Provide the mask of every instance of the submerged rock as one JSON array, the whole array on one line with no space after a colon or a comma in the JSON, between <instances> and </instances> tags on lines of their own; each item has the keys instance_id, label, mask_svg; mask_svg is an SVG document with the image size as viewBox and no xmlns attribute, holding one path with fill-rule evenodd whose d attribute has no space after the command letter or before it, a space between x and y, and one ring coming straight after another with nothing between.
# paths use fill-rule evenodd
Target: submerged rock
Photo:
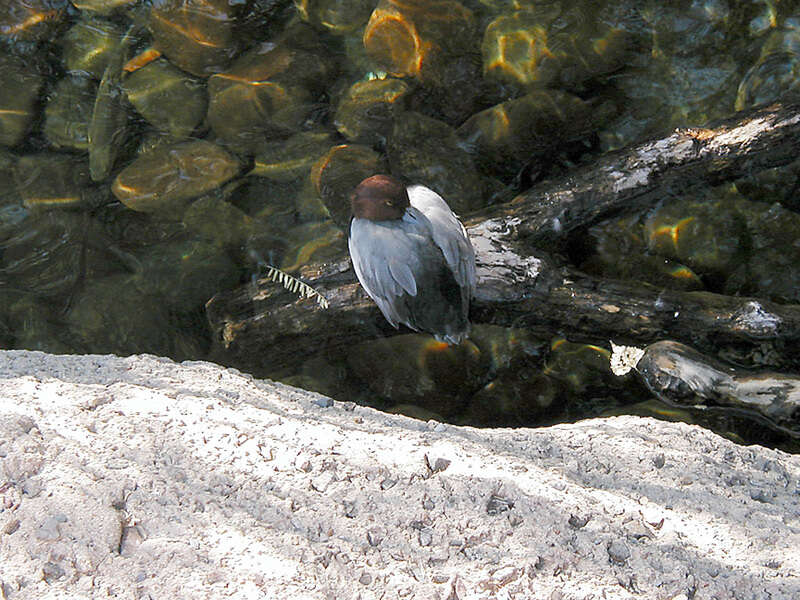
<instances>
[{"instance_id":1,"label":"submerged rock","mask_svg":"<svg viewBox=\"0 0 800 600\"><path fill-rule=\"evenodd\" d=\"M160 304L172 310L187 312L201 308L209 298L219 291L233 286L239 281L240 269L233 261L224 248L205 240L177 240L154 246L137 255L141 263L139 271L131 277L130 284L142 293L153 298L158 298Z\"/></svg>"},{"instance_id":2,"label":"submerged rock","mask_svg":"<svg viewBox=\"0 0 800 600\"><path fill-rule=\"evenodd\" d=\"M117 198L131 209L146 212L154 212L171 209L176 205L217 188L235 176L241 170L239 161L222 148L206 140L196 140L159 147L143 154L121 172L113 182L112 191Z\"/></svg>"},{"instance_id":3,"label":"submerged rock","mask_svg":"<svg viewBox=\"0 0 800 600\"><path fill-rule=\"evenodd\" d=\"M176 139L188 137L204 119L208 102L207 93L204 85L196 79L188 76L165 60L160 59L152 62L130 74L122 84L127 99L142 116L157 129Z\"/></svg>"},{"instance_id":4,"label":"submerged rock","mask_svg":"<svg viewBox=\"0 0 800 600\"><path fill-rule=\"evenodd\" d=\"M386 79L373 79L356 83L350 87L340 101L334 117L334 122L339 132L352 142L370 145L385 143L392 130L395 118L404 108L404 98L411 88L401 79L388 78Z\"/></svg>"},{"instance_id":5,"label":"submerged rock","mask_svg":"<svg viewBox=\"0 0 800 600\"><path fill-rule=\"evenodd\" d=\"M606 104L597 106L578 97L559 90L542 90L529 93L521 97L503 102L474 115L457 129L463 145L481 166L508 176L516 174L526 163L546 156L570 144L588 139L592 132L614 112L613 106Z\"/></svg>"},{"instance_id":6,"label":"submerged rock","mask_svg":"<svg viewBox=\"0 0 800 600\"><path fill-rule=\"evenodd\" d=\"M645 223L649 250L657 255L680 260L715 288L730 294L759 296L785 302L797 303L800 299L800 249L795 241L800 235L800 216L776 203L752 202L742 197L733 186L723 186L696 198L688 198L665 205L652 212Z\"/></svg>"},{"instance_id":7,"label":"submerged rock","mask_svg":"<svg viewBox=\"0 0 800 600\"><path fill-rule=\"evenodd\" d=\"M589 14L589 8L567 2L539 3L530 8L500 15L485 29L482 46L484 73L489 77L525 88L540 87L565 87L569 89L579 88L587 79L612 72L624 64L627 43L625 31L611 27Z\"/></svg>"},{"instance_id":8,"label":"submerged rock","mask_svg":"<svg viewBox=\"0 0 800 600\"><path fill-rule=\"evenodd\" d=\"M284 232L283 241L286 246L281 263L281 268L290 273L309 263L335 259L339 258L346 247L346 239L341 229L331 220L300 225Z\"/></svg>"},{"instance_id":9,"label":"submerged rock","mask_svg":"<svg viewBox=\"0 0 800 600\"><path fill-rule=\"evenodd\" d=\"M319 196L324 203L333 219L341 228L346 229L350 219L350 209L349 194L362 180L377 173L386 172L385 158L365 145L347 144L333 147L313 165L311 172L311 180Z\"/></svg>"},{"instance_id":10,"label":"submerged rock","mask_svg":"<svg viewBox=\"0 0 800 600\"><path fill-rule=\"evenodd\" d=\"M88 132L90 173L93 181L103 181L110 175L115 165L116 160L128 138L128 113L121 87L124 64L135 41L137 25L133 24L111 53L98 88Z\"/></svg>"},{"instance_id":11,"label":"submerged rock","mask_svg":"<svg viewBox=\"0 0 800 600\"><path fill-rule=\"evenodd\" d=\"M350 33L364 25L367 21L378 0L293 0L302 19L316 26L324 28L332 33L343 35Z\"/></svg>"},{"instance_id":12,"label":"submerged rock","mask_svg":"<svg viewBox=\"0 0 800 600\"><path fill-rule=\"evenodd\" d=\"M97 92L97 83L84 75L68 75L59 81L49 98L45 110L45 121L43 132L48 141L56 148L66 148L82 151L89 151L89 141L88 134Z\"/></svg>"},{"instance_id":13,"label":"submerged rock","mask_svg":"<svg viewBox=\"0 0 800 600\"><path fill-rule=\"evenodd\" d=\"M593 226L588 233L592 245L593 253L581 263L581 269L589 273L608 277L646 282L662 287L685 290L702 289L704 285L701 279L691 268L680 262L664 255L651 253L645 239L646 235L642 215L634 215L613 220Z\"/></svg>"},{"instance_id":14,"label":"submerged rock","mask_svg":"<svg viewBox=\"0 0 800 600\"><path fill-rule=\"evenodd\" d=\"M61 41L63 50L62 59L67 70L79 74L88 75L95 79L100 80L122 37L123 33L118 26L104 19L92 18L87 18L79 21L66 32Z\"/></svg>"},{"instance_id":15,"label":"submerged rock","mask_svg":"<svg viewBox=\"0 0 800 600\"><path fill-rule=\"evenodd\" d=\"M20 157L15 166L15 180L18 192L26 208L35 209L65 208L74 209L93 207L102 193L90 187L89 166L84 158L70 154L48 153L39 153Z\"/></svg>"},{"instance_id":16,"label":"submerged rock","mask_svg":"<svg viewBox=\"0 0 800 600\"><path fill-rule=\"evenodd\" d=\"M397 77L416 77L421 81L434 84L442 83L444 74L452 57L474 49L475 20L472 12L457 0L381 0L373 12L364 31L363 40L367 53L380 68Z\"/></svg>"},{"instance_id":17,"label":"submerged rock","mask_svg":"<svg viewBox=\"0 0 800 600\"><path fill-rule=\"evenodd\" d=\"M457 214L465 214L485 206L482 180L476 169L470 154L460 147L456 131L445 123L415 112L406 112L396 118L387 152L391 171L409 182L424 184L440 194ZM452 173L458 173L458 177L452 177Z\"/></svg>"},{"instance_id":18,"label":"submerged rock","mask_svg":"<svg viewBox=\"0 0 800 600\"><path fill-rule=\"evenodd\" d=\"M786 101L797 101L800 97L800 86L797 75L800 65L800 24L795 19L779 30L773 31L765 41L758 60L746 73L739 86L735 104L736 111L753 106L782 99Z\"/></svg>"},{"instance_id":19,"label":"submerged rock","mask_svg":"<svg viewBox=\"0 0 800 600\"><path fill-rule=\"evenodd\" d=\"M109 277L92 280L79 290L73 301L72 307L66 317L66 322L72 334L84 347L92 348L94 352L127 355L133 352L144 352L167 356L174 353L175 326L170 317L167 306L157 297L141 292L131 285L129 275L120 274Z\"/></svg>"},{"instance_id":20,"label":"submerged rock","mask_svg":"<svg viewBox=\"0 0 800 600\"><path fill-rule=\"evenodd\" d=\"M324 88L335 69L329 58L318 52L311 52L309 47L317 50L313 43L303 44L305 37L314 35L305 28L295 28L276 43L262 43L239 57L224 71L214 75L208 80L209 104L207 119L214 133L235 149L251 152L266 140L297 132L309 114L318 95Z\"/></svg>"},{"instance_id":21,"label":"submerged rock","mask_svg":"<svg viewBox=\"0 0 800 600\"><path fill-rule=\"evenodd\" d=\"M69 0L30 0L20 1L10 0L0 4L0 39L4 38L16 41L37 42L52 37L54 32L60 27L66 18Z\"/></svg>"},{"instance_id":22,"label":"submerged rock","mask_svg":"<svg viewBox=\"0 0 800 600\"><path fill-rule=\"evenodd\" d=\"M468 400L483 383L488 371L488 365L476 347L469 342L456 346L436 341L429 335L405 334L385 339L371 340L353 347L348 355L348 363L356 376L376 394L396 404L414 404L449 418L463 411ZM385 365L394 365L390 370Z\"/></svg>"},{"instance_id":23,"label":"submerged rock","mask_svg":"<svg viewBox=\"0 0 800 600\"><path fill-rule=\"evenodd\" d=\"M254 165L249 175L261 177L277 181L291 181L304 176L308 176L314 163L328 151L333 141L332 135L325 131L310 131L297 133L285 140L265 142L259 146L254 159Z\"/></svg>"},{"instance_id":24,"label":"submerged rock","mask_svg":"<svg viewBox=\"0 0 800 600\"><path fill-rule=\"evenodd\" d=\"M253 219L238 208L226 200L213 195L208 195L193 202L184 212L182 221L188 228L217 243L222 246L234 247L238 246L252 234L254 225Z\"/></svg>"},{"instance_id":25,"label":"submerged rock","mask_svg":"<svg viewBox=\"0 0 800 600\"><path fill-rule=\"evenodd\" d=\"M205 77L223 71L235 55L239 48L234 32L234 22L236 5L225 0L154 0L149 13L148 27L153 37L154 45L176 66L196 76Z\"/></svg>"},{"instance_id":26,"label":"submerged rock","mask_svg":"<svg viewBox=\"0 0 800 600\"><path fill-rule=\"evenodd\" d=\"M0 58L0 144L7 146L14 146L21 142L25 137L38 113L37 108L37 102L44 79L35 66L27 63L21 59L7 53L1 53Z\"/></svg>"},{"instance_id":27,"label":"submerged rock","mask_svg":"<svg viewBox=\"0 0 800 600\"><path fill-rule=\"evenodd\" d=\"M138 0L71 0L72 4L79 10L102 15L109 15L118 10L135 5Z\"/></svg>"}]
</instances>

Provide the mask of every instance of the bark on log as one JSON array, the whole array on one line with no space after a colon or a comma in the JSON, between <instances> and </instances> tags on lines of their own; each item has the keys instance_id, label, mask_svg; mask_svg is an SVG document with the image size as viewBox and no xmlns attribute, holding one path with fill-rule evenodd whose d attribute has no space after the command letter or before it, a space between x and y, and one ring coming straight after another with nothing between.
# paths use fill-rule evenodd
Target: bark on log
<instances>
[{"instance_id":1,"label":"bark on log","mask_svg":"<svg viewBox=\"0 0 800 600\"><path fill-rule=\"evenodd\" d=\"M705 351L724 340L800 339L800 306L700 292L663 291L640 283L598 279L558 264L542 251L532 255L531 247L549 244L566 234L611 215L636 210L701 183L715 183L791 162L800 151L800 106L775 106L739 114L714 128L681 130L666 138L611 154L561 180L542 183L511 202L472 216L466 224L477 255L478 285L470 316L473 322L528 328L550 336L560 332L572 338L604 343L609 339L643 345L665 336L690 343ZM214 359L224 363L232 360L259 375L292 368L317 351L342 352L353 343L394 332L357 283L344 247L340 262L305 266L299 276L327 298L331 307L323 311L313 299L300 299L267 280L213 297L207 305L207 313L218 343Z\"/></svg>"},{"instance_id":2,"label":"bark on log","mask_svg":"<svg viewBox=\"0 0 800 600\"><path fill-rule=\"evenodd\" d=\"M595 162L577 169L566 176L543 182L516 197L513 201L474 216L471 223L492 218L500 229L507 228L536 248L545 248L577 230L614 215L641 210L661 200L679 196L698 184L714 185L792 162L800 156L800 105L774 105L740 112L725 120L704 128L678 129L670 136L604 155Z\"/></svg>"}]
</instances>

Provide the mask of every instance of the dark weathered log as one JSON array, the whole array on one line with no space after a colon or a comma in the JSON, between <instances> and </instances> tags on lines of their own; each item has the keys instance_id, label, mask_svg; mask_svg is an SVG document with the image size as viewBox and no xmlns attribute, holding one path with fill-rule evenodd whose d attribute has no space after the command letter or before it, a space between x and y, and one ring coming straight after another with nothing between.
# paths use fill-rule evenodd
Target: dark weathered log
<instances>
[{"instance_id":1,"label":"dark weathered log","mask_svg":"<svg viewBox=\"0 0 800 600\"><path fill-rule=\"evenodd\" d=\"M562 333L571 338L606 344L608 339L645 344L666 336L691 343L710 352L718 342L800 338L800 306L776 304L753 299L698 292L666 291L636 283L597 279L565 267L559 267L547 258L526 257L514 252L515 241L504 242L502 234L481 226L470 228L470 236L477 249L478 285L470 316L473 322L526 328L547 336ZM312 266L302 269L302 277L328 299L330 307L322 310L313 299L301 299L268 280L214 297L207 306L210 321L220 343L215 359L225 363L233 360L257 374L273 373L292 366L316 352L342 353L352 344L377 336L395 333L357 282L346 258L338 263Z\"/></svg>"},{"instance_id":2,"label":"dark weathered log","mask_svg":"<svg viewBox=\"0 0 800 600\"><path fill-rule=\"evenodd\" d=\"M478 293L471 315L474 321L563 333L574 339L601 341L610 338L648 342L667 336L692 342L707 350L718 343L734 341L783 340L800 338L800 306L779 304L756 299L728 296L704 292L685 292L661 290L643 284L593 278L576 271L564 269L562 282L549 286L546 292L539 291L534 285L522 287L530 291L523 297L506 299L500 302Z\"/></svg>"},{"instance_id":3,"label":"dark weathered log","mask_svg":"<svg viewBox=\"0 0 800 600\"><path fill-rule=\"evenodd\" d=\"M692 187L701 184L713 185L795 161L800 154L800 105L774 105L738 113L723 121L704 128L679 129L665 138L647 142L602 156L595 162L577 169L562 177L540 183L518 196L510 203L496 206L493 210L478 214L470 219L471 224L491 218L499 229L508 229L534 247L543 248L577 230L613 215L640 210L670 197L678 197Z\"/></svg>"},{"instance_id":4,"label":"dark weathered log","mask_svg":"<svg viewBox=\"0 0 800 600\"><path fill-rule=\"evenodd\" d=\"M785 163L796 156L800 145L800 107L772 107L738 115L739 120L711 129L680 131L664 139L601 158L595 168L584 168L559 183L545 183L516 199L512 204L495 207L468 220L467 227L477 255L478 285L470 317L473 322L523 327L549 335L563 333L574 339L603 342L609 339L646 344L666 335L709 351L716 342L728 340L800 339L800 307L708 293L665 291L641 284L597 279L567 267L560 267L542 251L531 257L531 245L551 243L554 237L613 213L636 209L697 183L713 182ZM358 284L343 247L340 262L304 266L299 276L329 299L330 309L322 310L313 299L300 299L268 280L213 297L206 309L218 342L215 360L237 363L259 375L294 366L316 351L343 352L354 342L394 332Z\"/></svg>"},{"instance_id":5,"label":"dark weathered log","mask_svg":"<svg viewBox=\"0 0 800 600\"><path fill-rule=\"evenodd\" d=\"M300 298L269 279L259 279L256 283L218 294L207 303L206 311L215 336L212 358L215 362L232 363L258 376L275 375L285 368L289 371L317 351L342 352L347 346L375 336L379 333L388 334L393 331L372 301L363 291L352 270L349 258L343 255L342 260L335 263L310 265L302 269L301 277L326 298L329 304L327 309L322 309L314 298Z\"/></svg>"}]
</instances>

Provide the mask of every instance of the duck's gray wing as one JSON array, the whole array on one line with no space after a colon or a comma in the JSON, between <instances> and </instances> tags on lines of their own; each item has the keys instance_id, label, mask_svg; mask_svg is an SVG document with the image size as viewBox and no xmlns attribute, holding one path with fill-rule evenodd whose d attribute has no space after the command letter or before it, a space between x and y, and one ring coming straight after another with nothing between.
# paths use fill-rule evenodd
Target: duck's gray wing
<instances>
[{"instance_id":1,"label":"duck's gray wing","mask_svg":"<svg viewBox=\"0 0 800 600\"><path fill-rule=\"evenodd\" d=\"M476 276L474 250L469 240L466 230L446 203L437 193L423 185L412 185L407 188L411 205L415 209L421 212L430 222L433 239L442 252L446 262L452 271L457 282L464 292L467 302L473 294L476 284Z\"/></svg>"},{"instance_id":2,"label":"duck's gray wing","mask_svg":"<svg viewBox=\"0 0 800 600\"><path fill-rule=\"evenodd\" d=\"M422 261L427 253L420 250L423 244L420 236L403 225L402 221L382 222L375 222L364 219L352 219L349 238L349 249L355 272L362 286L379 307L387 320L396 328L400 322L408 324L409 318L406 303L402 301L404 295L415 297L418 292L417 282L424 269Z\"/></svg>"},{"instance_id":3,"label":"duck's gray wing","mask_svg":"<svg viewBox=\"0 0 800 600\"><path fill-rule=\"evenodd\" d=\"M351 224L349 243L351 257L359 281L389 322L396 328L400 322L417 331L426 331L449 343L458 343L465 337L469 327L463 297L463 289L456 281L453 273L444 260L443 253L430 237L430 226L424 216L409 211L402 220L387 222L374 222L362 219L354 219Z\"/></svg>"}]
</instances>

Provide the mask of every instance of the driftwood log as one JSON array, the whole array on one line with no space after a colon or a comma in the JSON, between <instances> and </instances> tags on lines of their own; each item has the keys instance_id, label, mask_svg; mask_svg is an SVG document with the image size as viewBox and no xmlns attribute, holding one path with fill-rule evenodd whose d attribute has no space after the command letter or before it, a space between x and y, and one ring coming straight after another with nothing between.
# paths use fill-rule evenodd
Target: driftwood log
<instances>
[{"instance_id":1,"label":"driftwood log","mask_svg":"<svg viewBox=\"0 0 800 600\"><path fill-rule=\"evenodd\" d=\"M539 248L563 240L565 236L604 218L653 206L657 202L677 198L696 185L716 185L770 168L788 164L800 157L800 105L776 105L740 112L725 120L704 128L679 129L669 136L602 156L597 161L566 176L542 183L521 194L509 204L500 206L476 217L514 225L516 236Z\"/></svg>"},{"instance_id":2,"label":"driftwood log","mask_svg":"<svg viewBox=\"0 0 800 600\"><path fill-rule=\"evenodd\" d=\"M608 217L639 210L680 195L696 185L716 184L791 162L800 154L800 106L775 105L739 113L713 126L678 130L669 136L605 155L564 177L539 184L509 202L471 215L464 221L477 254L478 285L470 316L473 322L526 328L549 336L560 332L570 338L607 344L607 339L644 345L666 336L708 350L723 341L751 342L800 339L800 305L782 305L751 298L732 297L704 292L666 291L639 283L594 278L559 262L547 253L567 236ZM207 305L207 312L216 340L215 361L235 362L257 374L274 374L294 367L315 352L341 353L354 343L395 332L359 286L343 246L341 261L303 266L298 276L326 297L330 308L322 309L314 299L300 299L267 279L213 297Z\"/></svg>"},{"instance_id":3,"label":"driftwood log","mask_svg":"<svg viewBox=\"0 0 800 600\"><path fill-rule=\"evenodd\" d=\"M617 346L613 344L612 371L621 376L634 368L642 381L653 394L667 404L742 414L760 421L795 438L800 439L800 377L765 371L740 370L722 363L687 346L673 341L666 340L651 344L643 349Z\"/></svg>"}]
</instances>

